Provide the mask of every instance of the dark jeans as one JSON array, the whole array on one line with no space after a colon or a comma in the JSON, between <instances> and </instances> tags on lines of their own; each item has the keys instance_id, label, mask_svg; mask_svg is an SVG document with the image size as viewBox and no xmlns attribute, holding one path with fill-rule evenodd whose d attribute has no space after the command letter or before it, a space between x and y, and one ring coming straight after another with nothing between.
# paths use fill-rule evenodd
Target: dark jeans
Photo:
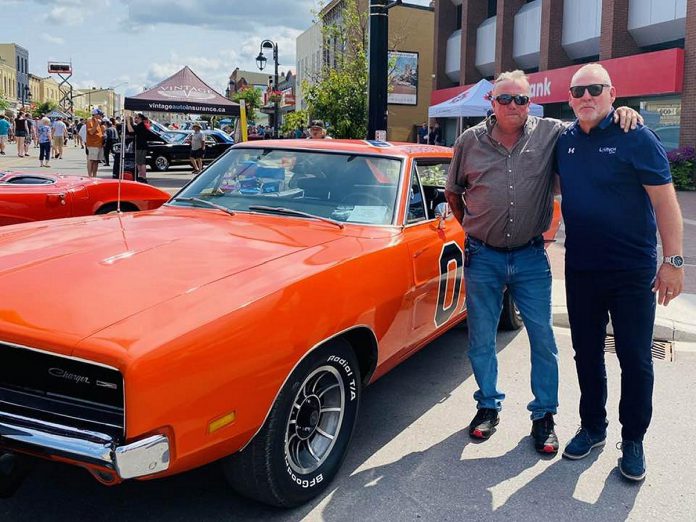
<instances>
[{"instance_id":1,"label":"dark jeans","mask_svg":"<svg viewBox=\"0 0 696 522\"><path fill-rule=\"evenodd\" d=\"M104 163L105 165L109 165L110 159L110 155L112 151L113 146L113 142L112 141L107 139L104 144L104 157L105 159Z\"/></svg>"},{"instance_id":2,"label":"dark jeans","mask_svg":"<svg viewBox=\"0 0 696 522\"><path fill-rule=\"evenodd\" d=\"M41 142L40 144L39 142L40 150L39 157L40 161L47 161L50 159L50 155L51 143L49 142Z\"/></svg>"},{"instance_id":3,"label":"dark jeans","mask_svg":"<svg viewBox=\"0 0 696 522\"><path fill-rule=\"evenodd\" d=\"M622 425L622 440L642 441L652 416L652 397L654 377L651 350L655 311L655 296L651 290L655 275L655 269L631 271L598 271L578 272L566 267L566 297L577 371L581 394L579 411L582 425L593 431L605 430L606 420L607 382L604 355L606 329L610 315L613 327L617 354L621 369L621 395L619 407L619 419Z\"/></svg>"}]
</instances>

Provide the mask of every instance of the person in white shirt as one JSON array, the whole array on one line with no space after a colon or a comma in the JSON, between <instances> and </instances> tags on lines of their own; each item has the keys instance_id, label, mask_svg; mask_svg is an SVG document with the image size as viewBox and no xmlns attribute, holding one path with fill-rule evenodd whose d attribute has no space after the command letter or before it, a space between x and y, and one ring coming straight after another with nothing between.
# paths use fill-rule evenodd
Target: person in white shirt
<instances>
[{"instance_id":1,"label":"person in white shirt","mask_svg":"<svg viewBox=\"0 0 696 522\"><path fill-rule=\"evenodd\" d=\"M63 148L65 141L67 133L67 128L64 122L62 117L58 117L52 124L53 142L54 158L58 159L62 159Z\"/></svg>"}]
</instances>

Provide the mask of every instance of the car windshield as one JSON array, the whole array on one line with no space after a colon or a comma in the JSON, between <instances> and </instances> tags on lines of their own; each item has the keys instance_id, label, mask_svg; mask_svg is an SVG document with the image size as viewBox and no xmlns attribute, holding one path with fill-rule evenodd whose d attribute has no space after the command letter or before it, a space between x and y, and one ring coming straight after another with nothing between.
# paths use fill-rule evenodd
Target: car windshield
<instances>
[{"instance_id":1,"label":"car windshield","mask_svg":"<svg viewBox=\"0 0 696 522\"><path fill-rule=\"evenodd\" d=\"M270 207L291 211L297 211L340 222L381 225L393 224L403 161L399 159L356 154L262 148L232 148L229 152L213 164L181 192L177 197L207 200L235 211L264 212ZM171 201L171 205L190 206L187 201Z\"/></svg>"}]
</instances>

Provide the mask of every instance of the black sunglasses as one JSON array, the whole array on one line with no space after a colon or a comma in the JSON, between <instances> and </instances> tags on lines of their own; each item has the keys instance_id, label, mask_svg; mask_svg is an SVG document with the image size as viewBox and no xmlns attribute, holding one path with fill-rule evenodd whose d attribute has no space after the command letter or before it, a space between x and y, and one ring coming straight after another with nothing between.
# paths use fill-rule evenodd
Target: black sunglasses
<instances>
[{"instance_id":1,"label":"black sunglasses","mask_svg":"<svg viewBox=\"0 0 696 522\"><path fill-rule=\"evenodd\" d=\"M587 90L591 96L595 97L600 95L605 87L611 87L607 84L590 84L592 85L587 85L573 86L569 88L570 92L573 98L581 98Z\"/></svg>"},{"instance_id":2,"label":"black sunglasses","mask_svg":"<svg viewBox=\"0 0 696 522\"><path fill-rule=\"evenodd\" d=\"M527 105L530 99L529 96L523 95L500 94L491 98L496 101L502 105L509 105L514 100L515 104L520 106Z\"/></svg>"}]
</instances>

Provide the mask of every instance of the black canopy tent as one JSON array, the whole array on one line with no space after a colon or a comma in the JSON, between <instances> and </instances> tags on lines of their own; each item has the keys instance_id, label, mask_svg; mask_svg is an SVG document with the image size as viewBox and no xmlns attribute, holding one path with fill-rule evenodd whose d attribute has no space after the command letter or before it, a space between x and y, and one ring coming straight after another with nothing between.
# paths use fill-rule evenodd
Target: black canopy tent
<instances>
[{"instance_id":1,"label":"black canopy tent","mask_svg":"<svg viewBox=\"0 0 696 522\"><path fill-rule=\"evenodd\" d=\"M149 89L139 94L124 99L124 110L181 113L204 114L214 116L223 116L227 115L238 116L240 112L240 105L226 98L213 89L197 76L189 67L185 66L178 72ZM121 145L118 172L119 181L123 179L124 159L125 149L126 121L121 134ZM120 212L120 183L118 200Z\"/></svg>"},{"instance_id":2,"label":"black canopy tent","mask_svg":"<svg viewBox=\"0 0 696 522\"><path fill-rule=\"evenodd\" d=\"M170 77L164 80L152 88L134 96L125 98L124 105L125 110L164 112L187 113L213 115L233 115L238 116L240 111L239 104L231 101L217 92L200 79L189 67L185 67Z\"/></svg>"}]
</instances>

